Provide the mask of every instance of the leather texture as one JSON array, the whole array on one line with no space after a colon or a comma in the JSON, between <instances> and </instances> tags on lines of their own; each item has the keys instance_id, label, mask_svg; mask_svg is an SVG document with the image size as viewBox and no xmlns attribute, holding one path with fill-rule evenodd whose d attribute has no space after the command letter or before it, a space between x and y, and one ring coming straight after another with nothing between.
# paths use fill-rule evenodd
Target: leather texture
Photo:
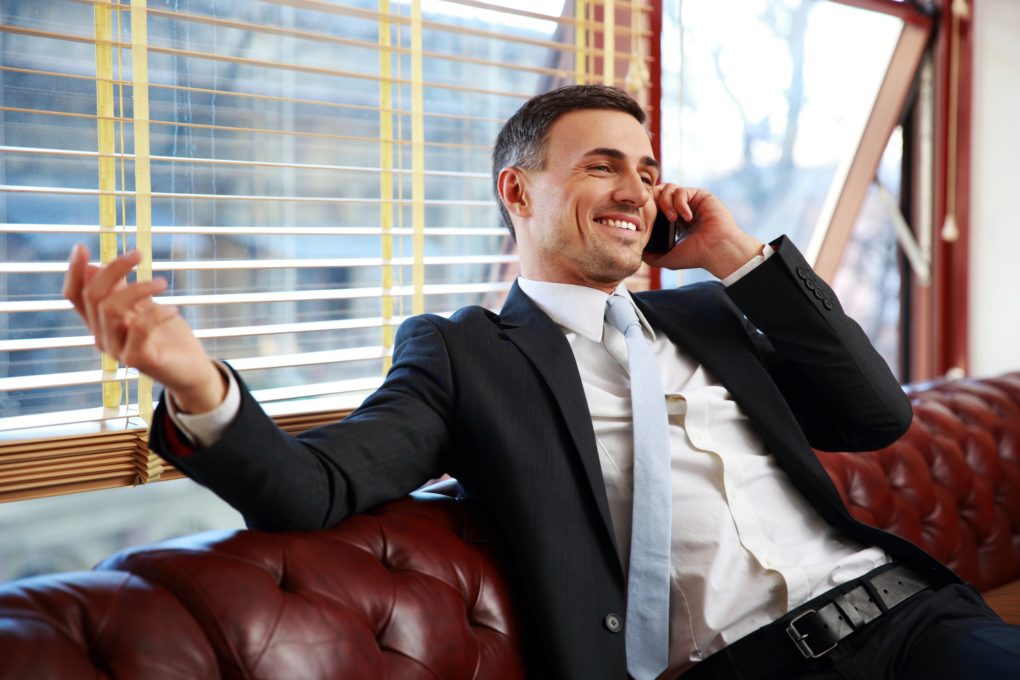
<instances>
[{"instance_id":1,"label":"leather texture","mask_svg":"<svg viewBox=\"0 0 1020 680\"><path fill-rule=\"evenodd\" d=\"M917 544L983 592L1020 579L1020 372L994 378L914 385L907 389L913 403L914 419L908 433L888 447L869 453L817 453L822 463L836 484L837 490L853 516L864 523L895 533Z\"/></svg>"},{"instance_id":2,"label":"leather texture","mask_svg":"<svg viewBox=\"0 0 1020 680\"><path fill-rule=\"evenodd\" d=\"M349 519L330 529L310 532L236 531L197 535L118 553L90 572L35 577L0 585L0 678L114 677L119 678L523 678L522 636L530 626L516 614L506 576L504 547L495 544L488 522L448 484L436 493L421 493ZM854 517L918 543L983 591L1020 580L1020 372L995 378L910 386L915 418L907 434L888 448L863 454L818 453Z\"/></svg>"},{"instance_id":3,"label":"leather texture","mask_svg":"<svg viewBox=\"0 0 1020 680\"><path fill-rule=\"evenodd\" d=\"M523 678L516 620L489 531L456 499L441 493L420 493L320 532L210 532L123 552L108 558L92 572L20 580L0 587L0 678L351 678Z\"/></svg>"},{"instance_id":4,"label":"leather texture","mask_svg":"<svg viewBox=\"0 0 1020 680\"><path fill-rule=\"evenodd\" d=\"M914 572L894 564L892 568L855 580L857 585L844 592L838 592L826 603L815 602L802 607L787 615L785 626L775 630L775 637L782 638L784 633L795 645L805 658L813 658L825 655L841 640L876 620L912 596L928 587L928 583ZM779 643L786 644L788 640L780 640Z\"/></svg>"}]
</instances>

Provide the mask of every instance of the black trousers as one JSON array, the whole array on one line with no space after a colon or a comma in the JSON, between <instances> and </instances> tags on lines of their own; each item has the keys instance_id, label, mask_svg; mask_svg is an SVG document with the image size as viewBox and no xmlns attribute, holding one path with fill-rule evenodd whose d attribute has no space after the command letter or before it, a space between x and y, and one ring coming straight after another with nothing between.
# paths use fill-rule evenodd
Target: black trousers
<instances>
[{"instance_id":1,"label":"black trousers","mask_svg":"<svg viewBox=\"0 0 1020 680\"><path fill-rule=\"evenodd\" d=\"M843 640L829 654L817 659L802 659L793 664L781 664L781 668L771 667L767 659L741 659L739 640L700 663L682 676L682 680L990 680L1020 678L1020 627L1004 623L984 602L980 595L969 586L951 585L939 589L922 591L878 620Z\"/></svg>"}]
</instances>

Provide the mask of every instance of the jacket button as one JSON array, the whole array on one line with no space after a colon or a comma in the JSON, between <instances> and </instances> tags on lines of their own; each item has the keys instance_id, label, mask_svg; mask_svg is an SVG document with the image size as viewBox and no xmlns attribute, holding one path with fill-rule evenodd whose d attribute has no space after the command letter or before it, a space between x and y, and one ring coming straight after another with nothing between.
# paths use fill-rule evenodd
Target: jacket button
<instances>
[{"instance_id":1,"label":"jacket button","mask_svg":"<svg viewBox=\"0 0 1020 680\"><path fill-rule=\"evenodd\" d=\"M832 300L828 298L826 298L823 302L823 306L828 310L832 310L834 306L834 304Z\"/></svg>"},{"instance_id":2,"label":"jacket button","mask_svg":"<svg viewBox=\"0 0 1020 680\"><path fill-rule=\"evenodd\" d=\"M810 279L805 279L804 284L809 290L815 290L816 288L816 284L814 280L809 278Z\"/></svg>"},{"instance_id":3,"label":"jacket button","mask_svg":"<svg viewBox=\"0 0 1020 680\"><path fill-rule=\"evenodd\" d=\"M611 613L605 616L604 623L605 627L612 633L619 633L623 627L623 622L619 615Z\"/></svg>"},{"instance_id":4,"label":"jacket button","mask_svg":"<svg viewBox=\"0 0 1020 680\"><path fill-rule=\"evenodd\" d=\"M808 272L805 268L801 267L797 267L796 272L798 276L802 279L806 279L808 275Z\"/></svg>"},{"instance_id":5,"label":"jacket button","mask_svg":"<svg viewBox=\"0 0 1020 680\"><path fill-rule=\"evenodd\" d=\"M814 294L816 298L820 300L824 299L825 296L823 292L820 288L815 288L814 290Z\"/></svg>"}]
</instances>

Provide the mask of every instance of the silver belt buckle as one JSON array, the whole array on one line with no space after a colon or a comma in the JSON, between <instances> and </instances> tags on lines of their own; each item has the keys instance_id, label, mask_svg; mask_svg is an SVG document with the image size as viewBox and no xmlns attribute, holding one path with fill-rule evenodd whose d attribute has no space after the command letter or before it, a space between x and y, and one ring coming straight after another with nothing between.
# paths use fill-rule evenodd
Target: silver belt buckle
<instances>
[{"instance_id":1,"label":"silver belt buckle","mask_svg":"<svg viewBox=\"0 0 1020 680\"><path fill-rule=\"evenodd\" d=\"M816 659L821 657L832 651L838 645L838 638L832 645L826 649L816 653L810 646L807 641L808 635L800 633L796 627L796 623L803 618L811 614L817 614L817 610L811 609L802 613L790 621L785 630L797 648L806 659Z\"/></svg>"}]
</instances>

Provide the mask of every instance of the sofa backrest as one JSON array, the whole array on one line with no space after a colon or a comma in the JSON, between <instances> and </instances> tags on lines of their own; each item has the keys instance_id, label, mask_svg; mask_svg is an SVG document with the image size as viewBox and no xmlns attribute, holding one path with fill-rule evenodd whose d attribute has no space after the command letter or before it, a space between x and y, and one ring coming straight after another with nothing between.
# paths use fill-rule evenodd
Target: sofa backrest
<instances>
[{"instance_id":1,"label":"sofa backrest","mask_svg":"<svg viewBox=\"0 0 1020 680\"><path fill-rule=\"evenodd\" d=\"M857 519L897 534L916 543L983 591L1020 578L1020 371L997 378L923 384L908 387L915 415L909 431L893 445L878 451L861 454L817 452L820 459L835 482L846 505Z\"/></svg>"}]
</instances>

